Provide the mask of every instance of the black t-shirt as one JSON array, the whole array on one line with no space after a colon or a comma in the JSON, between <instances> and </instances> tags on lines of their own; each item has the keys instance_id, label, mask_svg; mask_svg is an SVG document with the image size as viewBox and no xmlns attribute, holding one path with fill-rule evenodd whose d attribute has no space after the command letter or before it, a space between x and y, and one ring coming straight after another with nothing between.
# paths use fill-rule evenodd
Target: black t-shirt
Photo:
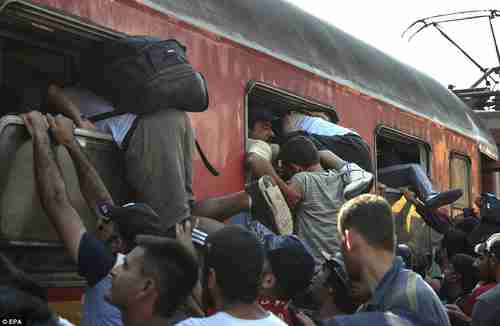
<instances>
[{"instance_id":1,"label":"black t-shirt","mask_svg":"<svg viewBox=\"0 0 500 326\"><path fill-rule=\"evenodd\" d=\"M82 236L80 243L78 257L78 273L87 280L88 285L92 287L96 284L103 278L109 274L115 264L116 258L106 246L104 243L91 234L85 232Z\"/></svg>"}]
</instances>

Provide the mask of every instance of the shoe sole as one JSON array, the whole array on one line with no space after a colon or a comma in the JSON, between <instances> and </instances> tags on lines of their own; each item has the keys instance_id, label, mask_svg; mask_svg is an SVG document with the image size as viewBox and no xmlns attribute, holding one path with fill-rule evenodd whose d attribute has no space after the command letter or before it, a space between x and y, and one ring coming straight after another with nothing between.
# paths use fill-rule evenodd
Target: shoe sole
<instances>
[{"instance_id":1,"label":"shoe sole","mask_svg":"<svg viewBox=\"0 0 500 326\"><path fill-rule=\"evenodd\" d=\"M280 235L289 235L293 233L293 222L292 215L284 197L279 187L273 184L271 179L268 175L263 177L258 180L258 188L266 202L271 209L274 217L274 224L275 228Z\"/></svg>"},{"instance_id":2,"label":"shoe sole","mask_svg":"<svg viewBox=\"0 0 500 326\"><path fill-rule=\"evenodd\" d=\"M455 190L457 191L450 191L451 194L446 195L448 196L444 196L441 198L437 197L439 198L429 201L425 201L425 205L427 209L436 209L443 206L449 205L453 203L459 199L463 194L464 193L460 190Z\"/></svg>"}]
</instances>

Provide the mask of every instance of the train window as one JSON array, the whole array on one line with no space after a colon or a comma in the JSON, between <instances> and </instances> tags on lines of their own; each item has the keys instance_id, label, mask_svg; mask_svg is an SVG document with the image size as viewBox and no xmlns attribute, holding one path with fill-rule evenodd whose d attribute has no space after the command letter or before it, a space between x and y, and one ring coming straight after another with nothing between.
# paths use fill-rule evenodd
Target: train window
<instances>
[{"instance_id":1,"label":"train window","mask_svg":"<svg viewBox=\"0 0 500 326\"><path fill-rule=\"evenodd\" d=\"M458 200L452 204L452 210L453 216L460 214L462 209L465 208L470 207L471 180L470 169L471 163L470 158L464 155L456 153L451 153L450 158L450 188L453 189L457 188L463 190L463 196Z\"/></svg>"},{"instance_id":2,"label":"train window","mask_svg":"<svg viewBox=\"0 0 500 326\"><path fill-rule=\"evenodd\" d=\"M278 89L272 86L259 82L250 81L248 85L246 96L246 111L247 117L252 110L259 109L265 109L272 110L277 116L281 116L291 110L297 110L311 112L315 112L323 115L328 119L335 123L338 122L338 117L335 109L331 106L309 99L302 97L284 90ZM279 122L278 121L273 127L277 135L281 133ZM248 126L246 123L246 134L248 137Z\"/></svg>"},{"instance_id":3,"label":"train window","mask_svg":"<svg viewBox=\"0 0 500 326\"><path fill-rule=\"evenodd\" d=\"M20 100L18 111L27 108L36 108L43 109L45 102L45 97L48 87L51 82L56 82L60 84L64 84L70 81L73 74L72 70L73 66L71 62L72 58L67 54L55 51L26 42L6 38L2 40L2 57L1 64L2 68L1 82L3 86L16 93Z\"/></svg>"},{"instance_id":4,"label":"train window","mask_svg":"<svg viewBox=\"0 0 500 326\"><path fill-rule=\"evenodd\" d=\"M429 174L430 146L421 140L412 136L404 134L396 130L385 127L381 127L376 130L377 169L381 169L398 164L407 164L411 163L420 165L427 174Z\"/></svg>"}]
</instances>

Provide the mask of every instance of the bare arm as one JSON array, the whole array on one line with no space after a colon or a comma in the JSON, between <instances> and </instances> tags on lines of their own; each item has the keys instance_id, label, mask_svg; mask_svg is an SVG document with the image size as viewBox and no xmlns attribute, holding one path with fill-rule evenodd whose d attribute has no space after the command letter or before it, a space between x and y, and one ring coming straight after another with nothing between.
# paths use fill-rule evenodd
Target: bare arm
<instances>
[{"instance_id":1,"label":"bare arm","mask_svg":"<svg viewBox=\"0 0 500 326\"><path fill-rule=\"evenodd\" d=\"M74 136L73 122L60 114L55 118L48 114L47 119L54 137L59 144L65 146L72 159L76 169L79 181L81 191L86 201L88 206L92 208L99 216L98 205L103 203L114 204L112 197L98 173L86 155L82 150L78 142ZM105 240L112 234L112 229L110 224L104 223L99 219L97 228L101 231L97 235L101 240Z\"/></svg>"},{"instance_id":2,"label":"bare arm","mask_svg":"<svg viewBox=\"0 0 500 326\"><path fill-rule=\"evenodd\" d=\"M74 103L71 100L68 96L64 94L63 89L58 86L51 84L48 90L48 98L49 104L56 112L60 113L69 118L80 128L95 129L95 127L90 121L86 120L81 117L81 111L79 107Z\"/></svg>"},{"instance_id":3,"label":"bare arm","mask_svg":"<svg viewBox=\"0 0 500 326\"><path fill-rule=\"evenodd\" d=\"M196 202L192 208L192 215L197 216L202 216L212 218L222 222L235 215L244 211L248 211L249 207L249 195L245 192L241 191L233 194L215 198L210 198Z\"/></svg>"},{"instance_id":4,"label":"bare arm","mask_svg":"<svg viewBox=\"0 0 500 326\"><path fill-rule=\"evenodd\" d=\"M250 153L246 159L246 166L252 173L255 177L260 178L261 176L268 175L272 178L275 183L279 187L288 203L291 207L296 205L301 198L300 194L296 192L294 188L289 186L276 172L270 161L267 160L254 153Z\"/></svg>"},{"instance_id":5,"label":"bare arm","mask_svg":"<svg viewBox=\"0 0 500 326\"><path fill-rule=\"evenodd\" d=\"M46 120L40 113L35 111L23 116L26 125L33 139L33 150L35 175L36 183L42 206L51 221L69 253L75 262L78 262L78 252L81 238L86 230L78 214L70 203L66 190L65 184L54 157L47 131L48 127Z\"/></svg>"},{"instance_id":6,"label":"bare arm","mask_svg":"<svg viewBox=\"0 0 500 326\"><path fill-rule=\"evenodd\" d=\"M344 166L344 165L348 163L332 152L328 150L323 150L319 151L320 161L320 162L324 169L328 169L326 170L332 169L338 171Z\"/></svg>"}]
</instances>

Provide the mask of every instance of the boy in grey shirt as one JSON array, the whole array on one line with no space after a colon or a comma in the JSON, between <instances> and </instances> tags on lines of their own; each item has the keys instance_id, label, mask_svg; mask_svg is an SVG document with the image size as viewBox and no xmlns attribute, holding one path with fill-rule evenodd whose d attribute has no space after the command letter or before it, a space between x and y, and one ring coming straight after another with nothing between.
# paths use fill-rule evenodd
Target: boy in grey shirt
<instances>
[{"instance_id":1,"label":"boy in grey shirt","mask_svg":"<svg viewBox=\"0 0 500 326\"><path fill-rule=\"evenodd\" d=\"M289 183L300 195L300 201L292 208L295 214L295 233L306 242L318 262L323 260L322 251L332 254L338 253L339 247L337 233L337 214L344 201L344 187L348 184L344 173L340 173L334 170L324 170L321 166L318 151L313 142L301 135L290 139L282 146L278 158L281 162L285 176L290 178Z\"/></svg>"}]
</instances>

